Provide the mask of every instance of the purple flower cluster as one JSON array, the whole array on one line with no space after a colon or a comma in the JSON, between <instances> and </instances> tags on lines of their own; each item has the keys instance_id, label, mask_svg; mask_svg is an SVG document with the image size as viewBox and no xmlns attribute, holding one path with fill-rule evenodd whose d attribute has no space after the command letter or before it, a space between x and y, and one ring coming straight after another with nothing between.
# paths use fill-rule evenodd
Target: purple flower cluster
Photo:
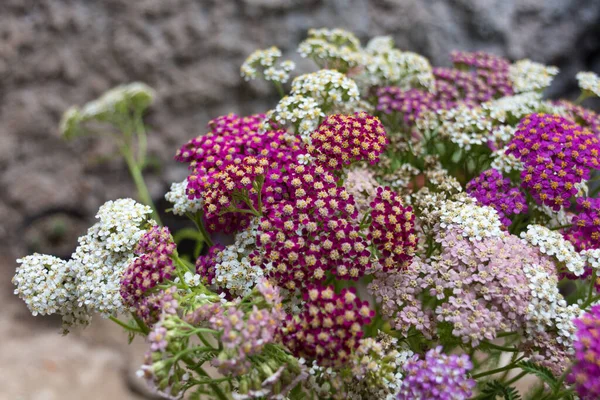
<instances>
[{"instance_id":1,"label":"purple flower cluster","mask_svg":"<svg viewBox=\"0 0 600 400\"><path fill-rule=\"evenodd\" d=\"M600 398L600 305L596 305L580 318L575 320L575 324L577 328L576 337L574 344L575 352L575 364L569 377L570 382L575 383L578 393L581 399L586 400L592 400Z\"/></svg>"},{"instance_id":2,"label":"purple flower cluster","mask_svg":"<svg viewBox=\"0 0 600 400\"><path fill-rule=\"evenodd\" d=\"M213 246L209 248L208 253L204 255L200 255L197 260L195 265L196 269L196 273L202 277L204 285L211 285L216 275L215 271L215 267L216 261L218 254L226 248L221 244L218 243Z\"/></svg>"},{"instance_id":3,"label":"purple flower cluster","mask_svg":"<svg viewBox=\"0 0 600 400\"><path fill-rule=\"evenodd\" d=\"M504 58L488 53L480 51L476 52L467 52L453 51L451 55L452 60L456 67L460 68L466 66L474 69L472 72L488 86L491 90L493 97L498 97L511 96L514 92L509 77L509 72L510 62Z\"/></svg>"},{"instance_id":4,"label":"purple flower cluster","mask_svg":"<svg viewBox=\"0 0 600 400\"><path fill-rule=\"evenodd\" d=\"M168 228L164 227L155 226L144 234L139 241L135 250L135 254L140 255L126 269L121 280L121 285L120 292L126 304L135 307L143 304L142 299L146 291L153 288L158 284L170 278L175 269L171 257L172 254L175 249L175 244ZM146 310L142 310L142 314L145 314Z\"/></svg>"},{"instance_id":5,"label":"purple flower cluster","mask_svg":"<svg viewBox=\"0 0 600 400\"><path fill-rule=\"evenodd\" d=\"M512 223L508 216L516 214L526 213L528 210L524 194L518 189L511 186L510 179L504 178L500 172L494 169L490 169L485 171L468 183L466 189L468 194L475 198L480 204L493 207L498 213L503 226L506 228Z\"/></svg>"},{"instance_id":6,"label":"purple flower cluster","mask_svg":"<svg viewBox=\"0 0 600 400\"><path fill-rule=\"evenodd\" d=\"M407 362L404 367L404 378L397 399L402 400L424 399L433 400L465 400L471 397L476 382L466 375L473 367L468 355L443 355L441 346L427 352L424 359L415 358Z\"/></svg>"},{"instance_id":7,"label":"purple flower cluster","mask_svg":"<svg viewBox=\"0 0 600 400\"><path fill-rule=\"evenodd\" d=\"M598 138L589 131L560 116L544 114L531 114L521 120L513 138L509 143L507 154L511 154L520 159L524 164L524 169L521 174L522 186L529 191L539 203L549 206L558 211L578 191L575 185L590 177L590 169L598 169L600 165L599 157L600 147Z\"/></svg>"},{"instance_id":8,"label":"purple flower cluster","mask_svg":"<svg viewBox=\"0 0 600 400\"><path fill-rule=\"evenodd\" d=\"M388 187L379 187L371 204L371 216L372 222L369 228L369 238L381 253L380 262L385 272L394 269L406 268L414 255L417 243L417 237L414 230L414 224L415 216L410 206L404 206L400 195L394 192Z\"/></svg>"},{"instance_id":9,"label":"purple flower cluster","mask_svg":"<svg viewBox=\"0 0 600 400\"><path fill-rule=\"evenodd\" d=\"M305 303L303 311L298 315L288 315L287 321L282 329L282 342L295 356L317 361L319 365L339 367L348 361L353 353L359 346L359 341L363 334L363 327L369 324L374 314L367 301L361 301L357 296L354 288L344 289L338 294L330 287L313 286L308 288L304 296Z\"/></svg>"},{"instance_id":10,"label":"purple flower cluster","mask_svg":"<svg viewBox=\"0 0 600 400\"><path fill-rule=\"evenodd\" d=\"M594 132L598 136L600 136L600 114L576 104L570 102L566 100L558 100L553 102L553 103L567 112L570 116L572 120L581 125L588 128Z\"/></svg>"},{"instance_id":11,"label":"purple flower cluster","mask_svg":"<svg viewBox=\"0 0 600 400\"><path fill-rule=\"evenodd\" d=\"M577 198L577 210L580 212L572 217L572 226L567 232L567 236L574 244L578 249L595 249L600 248L600 198Z\"/></svg>"},{"instance_id":12,"label":"purple flower cluster","mask_svg":"<svg viewBox=\"0 0 600 400\"><path fill-rule=\"evenodd\" d=\"M177 289L174 285L173 287L143 297L140 303L136 304L136 311L139 317L144 321L147 326L152 326L161 319L164 315L174 315L177 313L178 301L173 297Z\"/></svg>"},{"instance_id":13,"label":"purple flower cluster","mask_svg":"<svg viewBox=\"0 0 600 400\"><path fill-rule=\"evenodd\" d=\"M187 193L191 199L204 197L206 187L215 184L215 176L221 173L231 166L238 166L235 172L239 171L239 166L246 157L250 156L267 160L267 168L284 168L291 162L295 161L298 155L306 153L300 146L300 139L282 130L259 132L259 124L264 120L265 116L261 114L254 115L247 117L240 117L234 114L230 114L213 120L209 123L210 133L192 139L178 150L175 158L180 162L189 163L191 172L188 178ZM248 226L250 215L238 212L223 214L212 212L207 219L207 228L211 231L223 231L227 233L231 233ZM210 203L204 206L209 207Z\"/></svg>"},{"instance_id":14,"label":"purple flower cluster","mask_svg":"<svg viewBox=\"0 0 600 400\"><path fill-rule=\"evenodd\" d=\"M312 143L307 148L309 153L317 160L320 165L333 170L337 170L354 162L367 161L372 164L377 162L387 143L386 132L378 118L369 115L364 112L359 112L352 115L329 115L310 136Z\"/></svg>"},{"instance_id":15,"label":"purple flower cluster","mask_svg":"<svg viewBox=\"0 0 600 400\"><path fill-rule=\"evenodd\" d=\"M456 105L456 102L452 101L438 99L433 93L418 89L411 89L407 90L397 87L382 87L377 90L378 101L377 110L386 114L390 114L397 112L401 114L405 124L408 126L413 126L418 118L427 111L434 111L452 108Z\"/></svg>"}]
</instances>

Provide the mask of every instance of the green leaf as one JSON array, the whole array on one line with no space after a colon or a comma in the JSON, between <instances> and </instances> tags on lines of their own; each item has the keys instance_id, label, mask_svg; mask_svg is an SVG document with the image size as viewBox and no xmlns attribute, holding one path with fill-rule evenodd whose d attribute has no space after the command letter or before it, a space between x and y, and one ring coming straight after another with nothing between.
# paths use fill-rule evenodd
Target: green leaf
<instances>
[{"instance_id":1,"label":"green leaf","mask_svg":"<svg viewBox=\"0 0 600 400\"><path fill-rule=\"evenodd\" d=\"M484 388L482 389L481 394L478 398L480 400L496 400L499 396L505 400L518 400L522 398L519 393L514 387L508 386L496 380L492 380L494 381L487 382Z\"/></svg>"},{"instance_id":2,"label":"green leaf","mask_svg":"<svg viewBox=\"0 0 600 400\"><path fill-rule=\"evenodd\" d=\"M524 361L517 364L522 370L535 375L550 386L550 387L554 389L558 383L558 381L551 371L547 368L534 363L529 361Z\"/></svg>"}]
</instances>

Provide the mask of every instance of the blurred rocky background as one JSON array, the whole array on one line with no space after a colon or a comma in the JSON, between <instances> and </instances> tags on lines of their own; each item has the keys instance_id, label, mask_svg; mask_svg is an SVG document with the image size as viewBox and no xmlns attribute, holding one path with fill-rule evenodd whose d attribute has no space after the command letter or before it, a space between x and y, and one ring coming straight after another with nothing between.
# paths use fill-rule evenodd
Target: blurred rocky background
<instances>
[{"instance_id":1,"label":"blurred rocky background","mask_svg":"<svg viewBox=\"0 0 600 400\"><path fill-rule=\"evenodd\" d=\"M115 156L109 144L95 137L67 143L58 136L57 127L62 112L71 104L82 104L118 84L141 80L158 90L158 99L147 118L154 167L146 172L153 196L160 199L170 183L184 178L186 170L171 160L176 149L189 138L204 133L207 120L228 112L244 114L266 110L276 102L276 96L266 85L245 83L239 76L239 65L252 50L273 45L280 47L288 57L300 62L300 71L309 70L310 64L298 59L295 49L310 27L342 27L353 31L364 41L373 35L392 34L399 48L425 54L435 65L448 65L450 50L485 50L513 59L528 58L560 67L561 72L548 95L576 97L575 73L580 70L600 71L600 1L594 0L135 0L1 0L0 5L0 274L0 335L5 339L0 342L0 398L21 400L120 399L151 398L134 374L144 351L143 342L127 347L125 333L98 317L89 329L62 338L58 333L58 321L51 318L32 318L22 302L12 295L10 279L16 265L14 259L36 250L68 258L79 236L87 230L99 205L109 199L135 195L124 164Z\"/></svg>"}]
</instances>

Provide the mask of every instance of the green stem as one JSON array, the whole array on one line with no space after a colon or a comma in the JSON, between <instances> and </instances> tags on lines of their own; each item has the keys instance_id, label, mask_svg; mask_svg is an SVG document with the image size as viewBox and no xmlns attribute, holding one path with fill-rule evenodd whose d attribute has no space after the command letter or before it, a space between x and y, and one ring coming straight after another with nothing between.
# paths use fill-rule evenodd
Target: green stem
<instances>
[{"instance_id":1,"label":"green stem","mask_svg":"<svg viewBox=\"0 0 600 400\"><path fill-rule=\"evenodd\" d=\"M150 330L144 322L144 321L139 318L135 313L131 313L133 318L136 322L137 323L140 330L144 335L148 335L150 331Z\"/></svg>"},{"instance_id":2,"label":"green stem","mask_svg":"<svg viewBox=\"0 0 600 400\"><path fill-rule=\"evenodd\" d=\"M472 375L473 380L474 379L479 379L479 378L491 375L513 369L518 368L518 365L515 365L519 362L526 357L522 356L514 362L510 364L503 367L492 370L486 371L478 374Z\"/></svg>"},{"instance_id":3,"label":"green stem","mask_svg":"<svg viewBox=\"0 0 600 400\"><path fill-rule=\"evenodd\" d=\"M147 137L145 128L143 122L141 112L135 112L134 119L135 131L137 139L137 164L143 168L146 164L147 144Z\"/></svg>"},{"instance_id":4,"label":"green stem","mask_svg":"<svg viewBox=\"0 0 600 400\"><path fill-rule=\"evenodd\" d=\"M528 374L526 371L524 371L509 380L506 383L506 385L509 385L513 384L519 380L523 377Z\"/></svg>"},{"instance_id":5,"label":"green stem","mask_svg":"<svg viewBox=\"0 0 600 400\"><path fill-rule=\"evenodd\" d=\"M491 348L507 352L511 352L518 353L519 351L518 349L514 348L506 347L494 344L490 342L485 341L481 342L483 343Z\"/></svg>"},{"instance_id":6,"label":"green stem","mask_svg":"<svg viewBox=\"0 0 600 400\"><path fill-rule=\"evenodd\" d=\"M219 400L228 400L228 398L219 386L213 382L214 383L208 383L215 395ZM212 377L202 369L202 367L193 368L198 374L206 377L212 380ZM187 365L191 367L195 365L194 361L187 357L181 358Z\"/></svg>"},{"instance_id":7,"label":"green stem","mask_svg":"<svg viewBox=\"0 0 600 400\"><path fill-rule=\"evenodd\" d=\"M109 319L122 327L127 330L133 332L143 333L143 331L141 329L133 327L125 323L117 318L113 316L110 316Z\"/></svg>"},{"instance_id":8,"label":"green stem","mask_svg":"<svg viewBox=\"0 0 600 400\"><path fill-rule=\"evenodd\" d=\"M214 244L211 239L210 236L205 227L202 220L202 214L197 212L193 219L194 222L197 228L201 233L206 244L211 248Z\"/></svg>"},{"instance_id":9,"label":"green stem","mask_svg":"<svg viewBox=\"0 0 600 400\"><path fill-rule=\"evenodd\" d=\"M140 200L145 204L152 208L152 218L160 225L162 225L161 221L142 174L141 170L134 157L131 150L128 146L121 147L121 152L125 160L132 178L137 189Z\"/></svg>"}]
</instances>

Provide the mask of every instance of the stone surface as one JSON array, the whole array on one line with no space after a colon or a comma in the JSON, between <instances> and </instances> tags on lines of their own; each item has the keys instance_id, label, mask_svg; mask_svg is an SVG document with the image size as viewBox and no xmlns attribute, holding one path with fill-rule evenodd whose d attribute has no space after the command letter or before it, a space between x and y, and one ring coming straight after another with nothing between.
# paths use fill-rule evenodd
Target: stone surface
<instances>
[{"instance_id":1,"label":"stone surface","mask_svg":"<svg viewBox=\"0 0 600 400\"><path fill-rule=\"evenodd\" d=\"M0 349L0 377L1 397L15 399L136 399L139 394L130 378L143 353L143 343L126 351L125 335L99 319L83 333L64 338L57 335L57 320L28 317L26 308L12 294L10 278L15 267L14 259L34 250L49 251L64 257L76 244L76 237L84 233L99 205L109 199L134 195L124 164L109 157L113 149L107 142L92 137L65 144L57 135L57 125L63 111L71 104L80 104L121 83L137 80L146 82L158 90L158 101L148 116L151 151L163 164L147 173L153 196L160 197L170 182L184 178L186 171L171 160L176 148L191 137L203 133L208 119L231 111L243 114L267 110L277 99L265 84L243 82L238 73L241 62L252 50L276 44L305 70L311 67L293 52L310 27L340 27L352 30L363 40L378 34L392 34L400 48L425 54L437 64L447 64L450 50L487 50L515 59L525 57L559 66L563 71L552 88L551 95L570 94L575 88L574 73L579 70L600 70L600 2L596 0L176 0L4 0L0 2L0 250L0 297L3 301L0 326L4 339Z\"/></svg>"}]
</instances>

